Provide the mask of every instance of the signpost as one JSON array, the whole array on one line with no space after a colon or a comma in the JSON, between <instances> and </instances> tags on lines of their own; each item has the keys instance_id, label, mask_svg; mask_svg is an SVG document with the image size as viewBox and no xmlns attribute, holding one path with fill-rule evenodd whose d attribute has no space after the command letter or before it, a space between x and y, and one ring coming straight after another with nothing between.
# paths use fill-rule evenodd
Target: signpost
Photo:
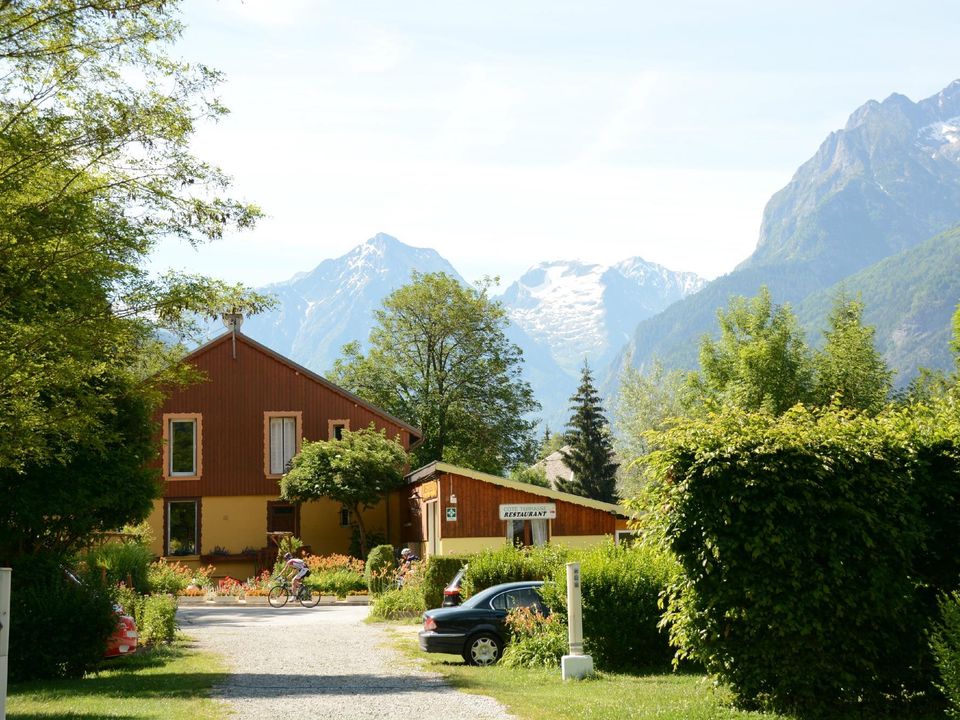
<instances>
[{"instance_id":1,"label":"signpost","mask_svg":"<svg viewBox=\"0 0 960 720\"><path fill-rule=\"evenodd\" d=\"M580 566L579 562L566 563L567 585L567 597L569 654L562 657L561 662L562 680L581 679L593 673L593 662L591 656L583 654Z\"/></svg>"},{"instance_id":2,"label":"signpost","mask_svg":"<svg viewBox=\"0 0 960 720\"><path fill-rule=\"evenodd\" d=\"M0 568L0 720L5 720L6 714L7 681L10 622L11 568Z\"/></svg>"}]
</instances>

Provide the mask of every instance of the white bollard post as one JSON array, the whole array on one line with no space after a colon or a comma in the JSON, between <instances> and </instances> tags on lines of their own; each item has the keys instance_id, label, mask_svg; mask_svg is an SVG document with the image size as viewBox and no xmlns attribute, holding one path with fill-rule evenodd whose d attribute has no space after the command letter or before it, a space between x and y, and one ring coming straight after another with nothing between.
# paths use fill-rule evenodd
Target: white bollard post
<instances>
[{"instance_id":1,"label":"white bollard post","mask_svg":"<svg viewBox=\"0 0 960 720\"><path fill-rule=\"evenodd\" d=\"M568 622L569 654L562 657L561 664L562 679L581 679L593 673L593 664L592 657L583 654L582 613L581 604L580 567L579 562L566 563L567 583L567 600Z\"/></svg>"},{"instance_id":2,"label":"white bollard post","mask_svg":"<svg viewBox=\"0 0 960 720\"><path fill-rule=\"evenodd\" d=\"M0 568L0 720L5 720L6 714L7 680L10 621L11 576L13 571L9 568Z\"/></svg>"}]
</instances>

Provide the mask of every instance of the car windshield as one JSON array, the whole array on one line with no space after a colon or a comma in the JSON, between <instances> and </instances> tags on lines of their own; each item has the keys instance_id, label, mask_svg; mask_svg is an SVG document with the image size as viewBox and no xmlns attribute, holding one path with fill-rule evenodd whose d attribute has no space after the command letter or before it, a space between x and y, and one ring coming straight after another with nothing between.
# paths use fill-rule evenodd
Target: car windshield
<instances>
[{"instance_id":1,"label":"car windshield","mask_svg":"<svg viewBox=\"0 0 960 720\"><path fill-rule=\"evenodd\" d=\"M489 600L494 596L504 592L503 586L494 586L494 587L486 589L472 596L462 603L461 607L470 608L488 604ZM520 589L526 589L522 585Z\"/></svg>"}]
</instances>

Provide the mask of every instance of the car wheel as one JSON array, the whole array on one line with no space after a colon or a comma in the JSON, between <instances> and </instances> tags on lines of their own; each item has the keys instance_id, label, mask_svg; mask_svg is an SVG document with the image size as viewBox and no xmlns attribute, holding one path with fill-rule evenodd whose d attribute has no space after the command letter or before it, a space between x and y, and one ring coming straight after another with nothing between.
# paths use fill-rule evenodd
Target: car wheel
<instances>
[{"instance_id":1,"label":"car wheel","mask_svg":"<svg viewBox=\"0 0 960 720\"><path fill-rule=\"evenodd\" d=\"M502 641L495 635L491 633L481 633L471 637L467 643L463 656L466 662L471 665L486 666L495 664L500 658L503 646Z\"/></svg>"}]
</instances>

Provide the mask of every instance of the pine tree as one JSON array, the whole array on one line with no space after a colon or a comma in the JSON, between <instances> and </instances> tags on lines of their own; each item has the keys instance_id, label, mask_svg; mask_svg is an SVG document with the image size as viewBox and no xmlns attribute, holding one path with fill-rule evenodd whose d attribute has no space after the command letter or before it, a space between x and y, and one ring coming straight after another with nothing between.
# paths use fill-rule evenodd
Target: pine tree
<instances>
[{"instance_id":1,"label":"pine tree","mask_svg":"<svg viewBox=\"0 0 960 720\"><path fill-rule=\"evenodd\" d=\"M567 425L566 442L571 448L567 451L562 451L564 462L574 472L570 481L557 480L558 489L563 491L606 502L617 502L616 479L617 463L613 462L613 451L608 431L608 421L604 415L598 392L595 388L589 367L586 361L582 370L581 383L576 393L570 398L572 415Z\"/></svg>"}]
</instances>

